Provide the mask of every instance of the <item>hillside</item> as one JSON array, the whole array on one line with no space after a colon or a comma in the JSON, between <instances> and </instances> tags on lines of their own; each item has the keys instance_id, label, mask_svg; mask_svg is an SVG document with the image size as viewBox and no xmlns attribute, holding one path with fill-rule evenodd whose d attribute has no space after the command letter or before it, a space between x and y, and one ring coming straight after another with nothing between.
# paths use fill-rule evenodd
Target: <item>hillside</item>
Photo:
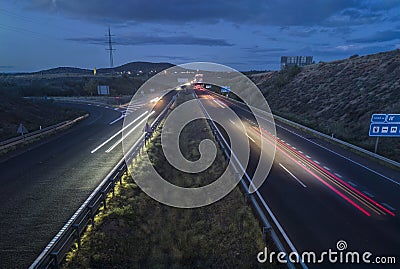
<instances>
[{"instance_id":1,"label":"hillside","mask_svg":"<svg viewBox=\"0 0 400 269\"><path fill-rule=\"evenodd\" d=\"M129 72L127 71L136 72L141 71L144 73L148 73L153 70L157 72L167 69L175 65L168 63L162 63L140 62L131 62L126 64L119 66L111 68L98 68L97 70L98 74L107 74L119 72ZM17 73L18 75L23 74L41 74L45 75L54 74L73 74L88 75L93 74L93 69L85 69L73 67L58 67L31 73Z\"/></svg>"},{"instance_id":2,"label":"hillside","mask_svg":"<svg viewBox=\"0 0 400 269\"><path fill-rule=\"evenodd\" d=\"M111 68L104 68L98 69L98 73L105 73L122 72L126 72L130 71L133 72L137 72L141 71L144 73L148 73L153 70L157 72L167 69L174 66L173 64L167 63L161 63L141 62L132 62L117 67Z\"/></svg>"},{"instance_id":3,"label":"hillside","mask_svg":"<svg viewBox=\"0 0 400 269\"><path fill-rule=\"evenodd\" d=\"M376 139L368 137L370 118L373 113L400 113L400 50L376 54L309 66L300 70L289 70L277 72L272 72L251 76L252 80L258 85L264 94L273 112L277 114L328 134L332 134L336 137L371 150ZM400 138L382 138L379 147L379 153L400 161Z\"/></svg>"},{"instance_id":4,"label":"hillside","mask_svg":"<svg viewBox=\"0 0 400 269\"><path fill-rule=\"evenodd\" d=\"M12 137L17 136L17 129L20 123L21 123L31 132L39 129L39 126L46 127L67 120L73 119L83 114L83 111L79 111L71 108L57 106L48 101L43 100L41 101L36 100L36 101L10 96L4 93L0 92L0 97L2 101L0 105L0 140L5 140Z\"/></svg>"}]
</instances>

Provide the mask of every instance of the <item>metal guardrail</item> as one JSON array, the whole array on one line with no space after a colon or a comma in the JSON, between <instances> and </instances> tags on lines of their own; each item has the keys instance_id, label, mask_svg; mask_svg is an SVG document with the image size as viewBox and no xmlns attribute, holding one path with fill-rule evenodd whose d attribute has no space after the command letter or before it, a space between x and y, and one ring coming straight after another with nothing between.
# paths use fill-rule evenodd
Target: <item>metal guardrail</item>
<instances>
[{"instance_id":1,"label":"metal guardrail","mask_svg":"<svg viewBox=\"0 0 400 269\"><path fill-rule=\"evenodd\" d=\"M275 245L280 252L288 253L285 248L278 235L268 220L264 212L258 202L256 198L250 191L248 186L245 181L244 177L240 177L240 183L244 190L246 199L250 199L251 202L263 226L262 228L262 232L264 236L268 232ZM225 143L221 133L218 128L215 124L211 119L208 113L204 107L196 96L197 99L204 113L208 117L207 121L212 131L224 154L228 160L235 161L231 156L230 152L227 151L226 147L229 147L229 145L224 145ZM232 161L232 166L235 171L235 175L240 175L237 165ZM291 269L295 268L294 264L287 260L287 267ZM301 261L301 266L306 269L309 268ZM252 184L251 180L248 178L249 184Z\"/></svg>"},{"instance_id":2,"label":"metal guardrail","mask_svg":"<svg viewBox=\"0 0 400 269\"><path fill-rule=\"evenodd\" d=\"M273 117L282 122L296 127L304 130L313 134L330 140L360 152L369 156L380 160L383 161L400 168L400 163L380 155L367 150L349 143L333 137L320 132L292 121L276 115Z\"/></svg>"},{"instance_id":3,"label":"metal guardrail","mask_svg":"<svg viewBox=\"0 0 400 269\"><path fill-rule=\"evenodd\" d=\"M89 116L89 114L85 114L85 115L79 117L73 120L66 121L38 130L35 131L22 136L16 137L6 140L0 142L0 150L3 150L16 145L29 141L33 139L49 133L53 132L71 125Z\"/></svg>"},{"instance_id":4,"label":"metal guardrail","mask_svg":"<svg viewBox=\"0 0 400 269\"><path fill-rule=\"evenodd\" d=\"M127 170L125 159L130 160L134 157L145 144L145 134L143 134L125 155L101 182L72 216L57 234L49 243L42 252L31 265L29 269L59 268L60 263L62 262L66 254L75 242L80 246L80 238L88 225L90 224L94 225L94 218L102 206L106 210L106 197L111 191L114 195L115 184L119 181L121 184L122 177ZM175 100L174 96L164 109L154 121L151 127L154 130L165 116L167 111Z\"/></svg>"},{"instance_id":5,"label":"metal guardrail","mask_svg":"<svg viewBox=\"0 0 400 269\"><path fill-rule=\"evenodd\" d=\"M300 124L289 120L280 116L273 114L272 114L274 118L282 122L300 129L313 134L320 137L324 138L342 145L374 158L400 168L400 163L375 153L349 143L331 136L315 130ZM229 98L226 97L217 93L212 92L212 94L214 94L225 99L228 99L241 105L243 105L243 103L233 99ZM254 108L255 110L259 110L258 108Z\"/></svg>"}]
</instances>

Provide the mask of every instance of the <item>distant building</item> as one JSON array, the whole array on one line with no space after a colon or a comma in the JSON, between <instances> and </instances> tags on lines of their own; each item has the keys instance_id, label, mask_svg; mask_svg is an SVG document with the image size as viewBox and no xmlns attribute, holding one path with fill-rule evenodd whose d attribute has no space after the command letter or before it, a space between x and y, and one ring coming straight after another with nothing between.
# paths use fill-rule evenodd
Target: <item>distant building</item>
<instances>
[{"instance_id":1,"label":"distant building","mask_svg":"<svg viewBox=\"0 0 400 269\"><path fill-rule=\"evenodd\" d=\"M109 87L110 86L100 85L98 87L98 95L108 95L110 94Z\"/></svg>"},{"instance_id":2,"label":"distant building","mask_svg":"<svg viewBox=\"0 0 400 269\"><path fill-rule=\"evenodd\" d=\"M313 56L282 56L281 59L281 70L286 68L287 67L295 66L296 65L300 67L313 64Z\"/></svg>"}]
</instances>

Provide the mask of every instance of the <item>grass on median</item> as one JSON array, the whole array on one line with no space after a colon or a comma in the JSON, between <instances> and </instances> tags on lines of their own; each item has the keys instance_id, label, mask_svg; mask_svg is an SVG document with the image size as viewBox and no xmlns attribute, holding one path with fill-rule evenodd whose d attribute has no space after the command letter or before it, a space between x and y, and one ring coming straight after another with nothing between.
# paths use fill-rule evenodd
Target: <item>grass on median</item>
<instances>
[{"instance_id":1,"label":"grass on median","mask_svg":"<svg viewBox=\"0 0 400 269\"><path fill-rule=\"evenodd\" d=\"M259 225L250 208L246 204L240 191L237 187L228 195L221 200L211 205L195 209L182 209L166 206L152 199L140 190L132 177L127 176L117 191L117 195L109 201L107 210L103 211L96 218L94 227L89 229L82 239L80 248L69 252L64 268L267 268L257 262L257 253L264 249L265 245ZM220 150L213 164L201 176L181 173L171 169L162 153L160 132L157 131L148 146L147 150L159 172L166 172L176 185L194 186L203 185L217 178L225 168L221 163L227 163ZM181 136L182 141L192 141L182 144L182 153L189 159L199 159L198 144L206 137L213 140L212 134L205 120L198 120L183 129ZM142 167L142 157L139 155L131 168L135 177L145 177L149 174ZM266 267L275 269L276 265L270 265Z\"/></svg>"}]
</instances>

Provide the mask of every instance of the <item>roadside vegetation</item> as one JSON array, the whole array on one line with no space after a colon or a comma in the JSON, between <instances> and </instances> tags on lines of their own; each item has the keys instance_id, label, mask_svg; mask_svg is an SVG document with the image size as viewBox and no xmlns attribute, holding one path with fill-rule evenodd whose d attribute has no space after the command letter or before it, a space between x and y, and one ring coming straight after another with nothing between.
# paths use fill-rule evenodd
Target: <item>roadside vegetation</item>
<instances>
[{"instance_id":1,"label":"roadside vegetation","mask_svg":"<svg viewBox=\"0 0 400 269\"><path fill-rule=\"evenodd\" d=\"M79 110L63 106L58 106L47 100L32 100L19 97L13 96L5 92L0 92L0 97L1 101L0 106L0 141L8 139L13 137L18 136L17 131L19 124L23 124L30 132L38 130L40 126L43 128L84 115L84 111Z\"/></svg>"},{"instance_id":2,"label":"roadside vegetation","mask_svg":"<svg viewBox=\"0 0 400 269\"><path fill-rule=\"evenodd\" d=\"M266 267L257 262L257 253L264 249L265 245L259 225L250 208L245 202L242 194L238 187L221 200L211 205L195 209L183 209L166 206L154 200L141 191L135 183L135 177L149 178L149 173L143 169L141 153L139 154L131 168L134 179L130 176L124 177L123 184L118 188L116 196L109 199L107 209L102 211L96 218L94 227L90 226L82 239L79 249L75 248L67 256L64 268L276 268L275 264ZM171 168L162 152L160 130L157 130L146 147L153 164L160 173L166 175L174 184L189 187L204 185L216 179L224 170L225 158L219 149L215 162L205 171L195 175L182 173ZM180 136L182 154L189 159L195 160L200 157L198 147L200 141L206 138L213 139L212 133L205 120L196 120L184 128ZM180 95L178 102L185 100L190 95Z\"/></svg>"},{"instance_id":3,"label":"roadside vegetation","mask_svg":"<svg viewBox=\"0 0 400 269\"><path fill-rule=\"evenodd\" d=\"M368 136L371 115L375 113L400 113L400 80L400 50L396 50L377 54L364 56L353 55L348 59L326 63L322 63L298 69L289 69L277 72L269 72L261 76L249 76L260 88L269 104L272 112L293 121L364 148L371 151L374 149L375 139ZM400 162L400 138L381 138L379 144L378 153Z\"/></svg>"}]
</instances>

